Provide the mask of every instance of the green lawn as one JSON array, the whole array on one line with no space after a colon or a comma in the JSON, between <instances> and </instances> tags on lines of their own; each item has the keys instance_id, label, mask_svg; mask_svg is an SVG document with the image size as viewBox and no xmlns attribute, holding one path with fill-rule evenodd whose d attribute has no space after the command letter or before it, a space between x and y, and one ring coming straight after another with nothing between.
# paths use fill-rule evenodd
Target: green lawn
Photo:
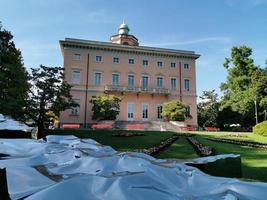
<instances>
[{"instance_id":1,"label":"green lawn","mask_svg":"<svg viewBox=\"0 0 267 200\"><path fill-rule=\"evenodd\" d=\"M186 137L179 137L179 139L167 149L163 151L158 155L155 157L165 159L169 158L184 159L188 159L197 158L198 156L192 146L187 142Z\"/></svg>"},{"instance_id":2,"label":"green lawn","mask_svg":"<svg viewBox=\"0 0 267 200\"><path fill-rule=\"evenodd\" d=\"M231 153L240 154L241 156L242 164L242 168L243 178L248 179L257 180L267 182L267 150L249 147L237 145L232 144L222 143L206 140L207 134L203 135L200 135L196 136L199 142L203 143L204 144L215 148L217 152L217 154L224 154ZM212 135L208 134L210 138ZM257 140L252 140L255 141L259 141Z\"/></svg>"},{"instance_id":3,"label":"green lawn","mask_svg":"<svg viewBox=\"0 0 267 200\"><path fill-rule=\"evenodd\" d=\"M242 159L242 166L243 178L248 179L262 181L267 182L267 150L260 149L224 143L221 143L207 140L206 138L211 137L218 137L229 138L239 140L247 140L267 143L267 137L260 136L249 133L241 133L248 137L230 137L229 134L233 134L235 133L223 132L193 132L196 136L198 140L204 144L215 148L218 154L224 154L231 153L240 154ZM84 130L50 130L45 133L50 134L73 135L82 138L91 138L97 141L102 144L111 146L115 149L121 151L129 151L133 150L138 149L148 148L158 144L163 140L170 137L175 133L172 132L146 131L128 131L133 132L144 133L146 136L128 137L130 138L120 137L114 137L111 135L115 133L122 132L117 130L113 131L99 130L100 131ZM184 137L180 137L175 143L155 157L162 158L189 159L198 157L191 146Z\"/></svg>"},{"instance_id":4,"label":"green lawn","mask_svg":"<svg viewBox=\"0 0 267 200\"><path fill-rule=\"evenodd\" d=\"M68 135L74 135L81 138L91 138L104 145L112 146L115 149L119 151L129 151L137 149L142 149L151 147L160 143L161 141L170 137L175 133L171 132L143 131L128 131L129 132L133 132L144 133L145 135L146 136L124 137L115 137L111 135L120 132L127 132L127 131L123 131L113 130L115 131L107 130L95 130L97 131L89 130L48 130L50 131L46 131L46 134Z\"/></svg>"}]
</instances>

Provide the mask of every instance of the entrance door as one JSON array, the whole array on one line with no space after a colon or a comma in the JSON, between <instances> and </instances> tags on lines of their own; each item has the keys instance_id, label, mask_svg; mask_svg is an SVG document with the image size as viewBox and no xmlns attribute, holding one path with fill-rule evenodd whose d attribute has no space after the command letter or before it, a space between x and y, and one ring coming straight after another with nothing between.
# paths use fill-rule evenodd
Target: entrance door
<instances>
[{"instance_id":1,"label":"entrance door","mask_svg":"<svg viewBox=\"0 0 267 200\"><path fill-rule=\"evenodd\" d=\"M146 121L147 120L148 120L149 106L147 103L143 103L142 106L142 120Z\"/></svg>"},{"instance_id":2,"label":"entrance door","mask_svg":"<svg viewBox=\"0 0 267 200\"><path fill-rule=\"evenodd\" d=\"M131 102L127 103L127 120L129 121L133 121L134 119L134 111L135 107L134 103L129 103Z\"/></svg>"}]
</instances>

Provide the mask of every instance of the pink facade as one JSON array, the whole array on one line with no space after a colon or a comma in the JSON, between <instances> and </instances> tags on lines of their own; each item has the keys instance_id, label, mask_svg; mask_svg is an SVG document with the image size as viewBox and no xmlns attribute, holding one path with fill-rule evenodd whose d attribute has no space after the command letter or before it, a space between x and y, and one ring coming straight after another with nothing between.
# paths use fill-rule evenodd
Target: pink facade
<instances>
[{"instance_id":1,"label":"pink facade","mask_svg":"<svg viewBox=\"0 0 267 200\"><path fill-rule=\"evenodd\" d=\"M110 94L115 94L123 97L120 107L120 111L119 120L149 121L156 120L162 120L160 113L161 107L163 103L174 99L177 99L190 106L190 111L193 118L186 120L186 124L197 126L196 93L196 72L195 60L200 56L191 51L185 51L148 47L138 46L138 41L134 36L128 35L128 32L122 33L111 38L111 42L102 42L85 40L67 39L60 41L62 51L64 59L65 77L66 81L73 85L72 92L73 98L80 104L79 108L67 110L61 113L60 120L60 124L69 123L76 123L83 124L92 123L92 114L90 100L92 96L100 95L105 93ZM120 35L123 36L122 45L119 40ZM126 42L128 36L130 42Z\"/></svg>"}]
</instances>

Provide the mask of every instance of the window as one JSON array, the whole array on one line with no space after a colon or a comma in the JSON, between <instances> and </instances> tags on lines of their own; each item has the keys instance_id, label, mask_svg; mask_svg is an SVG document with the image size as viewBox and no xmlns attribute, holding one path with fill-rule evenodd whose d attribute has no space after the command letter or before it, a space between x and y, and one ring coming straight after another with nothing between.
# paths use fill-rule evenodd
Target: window
<instances>
[{"instance_id":1,"label":"window","mask_svg":"<svg viewBox=\"0 0 267 200\"><path fill-rule=\"evenodd\" d=\"M157 64L158 67L162 67L163 66L163 62L162 61L158 61Z\"/></svg>"},{"instance_id":2,"label":"window","mask_svg":"<svg viewBox=\"0 0 267 200\"><path fill-rule=\"evenodd\" d=\"M100 72L96 72L95 75L95 85L97 86L101 85L101 73Z\"/></svg>"},{"instance_id":3,"label":"window","mask_svg":"<svg viewBox=\"0 0 267 200\"><path fill-rule=\"evenodd\" d=\"M96 62L102 62L102 56L97 55L96 58Z\"/></svg>"},{"instance_id":4,"label":"window","mask_svg":"<svg viewBox=\"0 0 267 200\"><path fill-rule=\"evenodd\" d=\"M163 88L163 78L161 77L157 77L157 84L156 82L157 88Z\"/></svg>"},{"instance_id":5,"label":"window","mask_svg":"<svg viewBox=\"0 0 267 200\"><path fill-rule=\"evenodd\" d=\"M119 57L113 57L113 63L119 63Z\"/></svg>"},{"instance_id":6,"label":"window","mask_svg":"<svg viewBox=\"0 0 267 200\"><path fill-rule=\"evenodd\" d=\"M134 75L128 75L128 88L133 89L135 84Z\"/></svg>"},{"instance_id":7,"label":"window","mask_svg":"<svg viewBox=\"0 0 267 200\"><path fill-rule=\"evenodd\" d=\"M147 76L143 76L142 79L142 88L143 90L147 90L148 88L148 77Z\"/></svg>"},{"instance_id":8,"label":"window","mask_svg":"<svg viewBox=\"0 0 267 200\"><path fill-rule=\"evenodd\" d=\"M189 69L189 64L184 64L184 69Z\"/></svg>"},{"instance_id":9,"label":"window","mask_svg":"<svg viewBox=\"0 0 267 200\"><path fill-rule=\"evenodd\" d=\"M157 119L162 119L163 118L162 115L162 107L163 109L162 105L157 105Z\"/></svg>"},{"instance_id":10,"label":"window","mask_svg":"<svg viewBox=\"0 0 267 200\"><path fill-rule=\"evenodd\" d=\"M74 54L73 56L73 60L81 60L81 54Z\"/></svg>"},{"instance_id":11,"label":"window","mask_svg":"<svg viewBox=\"0 0 267 200\"><path fill-rule=\"evenodd\" d=\"M171 90L176 90L177 86L177 79L175 78L171 78Z\"/></svg>"},{"instance_id":12,"label":"window","mask_svg":"<svg viewBox=\"0 0 267 200\"><path fill-rule=\"evenodd\" d=\"M190 83L189 79L184 79L184 89L188 91L190 90Z\"/></svg>"},{"instance_id":13,"label":"window","mask_svg":"<svg viewBox=\"0 0 267 200\"><path fill-rule=\"evenodd\" d=\"M72 71L72 75L71 80L73 84L80 84L81 78L81 71L77 69L73 69Z\"/></svg>"},{"instance_id":14,"label":"window","mask_svg":"<svg viewBox=\"0 0 267 200\"><path fill-rule=\"evenodd\" d=\"M143 60L143 66L148 66L148 60Z\"/></svg>"},{"instance_id":15,"label":"window","mask_svg":"<svg viewBox=\"0 0 267 200\"><path fill-rule=\"evenodd\" d=\"M134 64L134 59L129 59L128 63L129 61L129 64Z\"/></svg>"},{"instance_id":16,"label":"window","mask_svg":"<svg viewBox=\"0 0 267 200\"><path fill-rule=\"evenodd\" d=\"M171 64L171 68L176 68L176 63L172 62Z\"/></svg>"},{"instance_id":17,"label":"window","mask_svg":"<svg viewBox=\"0 0 267 200\"><path fill-rule=\"evenodd\" d=\"M119 85L119 81L120 77L119 79L119 74L112 74L112 85L117 86L115 85Z\"/></svg>"},{"instance_id":18,"label":"window","mask_svg":"<svg viewBox=\"0 0 267 200\"><path fill-rule=\"evenodd\" d=\"M142 104L142 119L148 119L148 113L149 105L147 104Z\"/></svg>"},{"instance_id":19,"label":"window","mask_svg":"<svg viewBox=\"0 0 267 200\"><path fill-rule=\"evenodd\" d=\"M190 105L186 107L186 113L189 117L191 114L191 105Z\"/></svg>"},{"instance_id":20,"label":"window","mask_svg":"<svg viewBox=\"0 0 267 200\"><path fill-rule=\"evenodd\" d=\"M69 114L74 115L79 115L80 113L80 100L78 99L74 99L75 103L79 104L78 105L77 107L72 107L71 109L71 113Z\"/></svg>"}]
</instances>

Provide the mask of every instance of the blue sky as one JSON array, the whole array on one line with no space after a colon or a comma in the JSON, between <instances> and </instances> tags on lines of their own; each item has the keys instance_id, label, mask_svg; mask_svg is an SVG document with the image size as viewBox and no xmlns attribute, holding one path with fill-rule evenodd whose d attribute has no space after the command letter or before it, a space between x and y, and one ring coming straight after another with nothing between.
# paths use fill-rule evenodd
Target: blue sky
<instances>
[{"instance_id":1,"label":"blue sky","mask_svg":"<svg viewBox=\"0 0 267 200\"><path fill-rule=\"evenodd\" d=\"M224 58L229 56L231 47L237 45L247 45L253 48L253 57L257 65L265 66L265 61L267 57L267 0L161 0L115 0L111 1L97 0L8 0L0 2L0 20L5 28L12 32L17 47L21 49L25 65L29 68L38 66L42 64L50 66L62 66L63 62L58 40L68 37L104 41L108 41L110 36L117 33L117 29L123 18L131 29L130 33L139 38L140 45L145 45L185 50L192 50L202 55L197 61L197 91L199 96L203 90L215 89L220 92L219 86L221 82L225 81L227 73L223 66Z\"/></svg>"}]
</instances>

